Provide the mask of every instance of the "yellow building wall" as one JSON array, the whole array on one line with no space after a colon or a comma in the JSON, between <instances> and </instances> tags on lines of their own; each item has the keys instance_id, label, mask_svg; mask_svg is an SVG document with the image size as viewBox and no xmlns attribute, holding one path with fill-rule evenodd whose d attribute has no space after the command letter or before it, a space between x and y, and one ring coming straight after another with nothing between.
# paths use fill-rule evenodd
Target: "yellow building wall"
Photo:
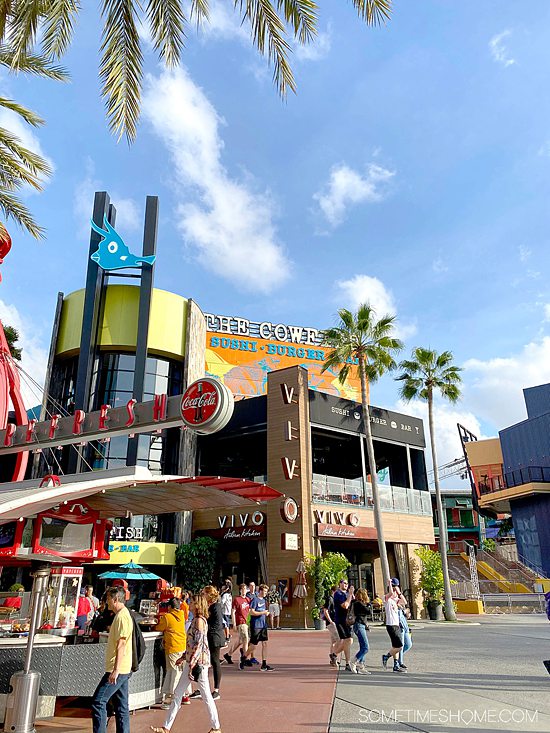
<instances>
[{"instance_id":1,"label":"yellow building wall","mask_svg":"<svg viewBox=\"0 0 550 733\"><path fill-rule=\"evenodd\" d=\"M152 354L174 358L184 358L185 352L188 300L180 296L163 290L153 289L148 340L148 350ZM134 351L136 346L139 302L139 287L130 285L114 285L107 286L104 313L99 335L100 349L111 350ZM80 290L66 296L64 299L56 351L56 355L72 355L79 351L82 326L85 290Z\"/></svg>"},{"instance_id":2,"label":"yellow building wall","mask_svg":"<svg viewBox=\"0 0 550 733\"><path fill-rule=\"evenodd\" d=\"M126 564L132 561L137 564L144 565L162 565L175 566L175 556L176 544L166 543L145 542L129 540L117 540L110 543L109 548L110 556L110 560L98 561L94 564L120 565Z\"/></svg>"},{"instance_id":3,"label":"yellow building wall","mask_svg":"<svg viewBox=\"0 0 550 733\"><path fill-rule=\"evenodd\" d=\"M499 438L485 439L487 440L473 441L465 444L469 462L471 467L495 465L503 465L503 459L500 442Z\"/></svg>"}]
</instances>

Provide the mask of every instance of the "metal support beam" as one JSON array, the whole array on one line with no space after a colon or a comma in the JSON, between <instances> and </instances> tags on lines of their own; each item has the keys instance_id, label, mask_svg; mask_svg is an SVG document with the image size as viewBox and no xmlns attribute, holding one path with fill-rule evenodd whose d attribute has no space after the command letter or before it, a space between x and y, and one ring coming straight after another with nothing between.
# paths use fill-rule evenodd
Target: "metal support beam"
<instances>
[{"instance_id":1,"label":"metal support beam","mask_svg":"<svg viewBox=\"0 0 550 733\"><path fill-rule=\"evenodd\" d=\"M145 263L142 266L139 305L133 388L133 396L140 403L143 399L147 355L147 350L150 314L151 308L154 278L154 263L150 265ZM143 245L143 256L156 255L156 248L158 225L158 196L148 196L146 200ZM133 466L137 463L138 442L139 438L136 436L129 439L126 461L126 465Z\"/></svg>"}]
</instances>

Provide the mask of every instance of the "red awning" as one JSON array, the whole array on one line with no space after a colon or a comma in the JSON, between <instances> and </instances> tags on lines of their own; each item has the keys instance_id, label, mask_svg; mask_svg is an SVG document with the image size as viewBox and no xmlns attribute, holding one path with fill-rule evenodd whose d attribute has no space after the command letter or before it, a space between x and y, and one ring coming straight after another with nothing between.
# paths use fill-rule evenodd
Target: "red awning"
<instances>
[{"instance_id":1,"label":"red awning","mask_svg":"<svg viewBox=\"0 0 550 733\"><path fill-rule=\"evenodd\" d=\"M85 473L71 476L60 476L58 485L39 488L40 479L0 485L0 523L33 516L62 502L83 499L103 517L120 517L129 512L133 514L157 514L205 509L236 509L251 503L259 503L281 498L285 495L261 482L225 477L204 477L154 476L144 467L129 468Z\"/></svg>"}]
</instances>

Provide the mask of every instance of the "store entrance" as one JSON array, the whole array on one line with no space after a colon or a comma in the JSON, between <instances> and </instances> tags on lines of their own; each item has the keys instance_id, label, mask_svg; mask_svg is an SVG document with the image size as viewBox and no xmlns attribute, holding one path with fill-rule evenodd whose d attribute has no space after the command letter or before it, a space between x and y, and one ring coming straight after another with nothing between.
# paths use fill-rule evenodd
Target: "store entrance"
<instances>
[{"instance_id":1,"label":"store entrance","mask_svg":"<svg viewBox=\"0 0 550 733\"><path fill-rule=\"evenodd\" d=\"M220 581L231 578L234 586L243 583L248 583L253 581L258 585L261 575L258 542L252 541L240 541L234 542L228 541L220 542L218 550L218 565Z\"/></svg>"},{"instance_id":2,"label":"store entrance","mask_svg":"<svg viewBox=\"0 0 550 733\"><path fill-rule=\"evenodd\" d=\"M378 556L378 548L376 542L361 540L343 542L322 539L321 542L321 549L323 553L330 552L337 552L342 554L350 561L351 565L347 572L349 581L356 589L363 588L367 590L370 598L374 597L375 588L374 577L374 561Z\"/></svg>"}]
</instances>

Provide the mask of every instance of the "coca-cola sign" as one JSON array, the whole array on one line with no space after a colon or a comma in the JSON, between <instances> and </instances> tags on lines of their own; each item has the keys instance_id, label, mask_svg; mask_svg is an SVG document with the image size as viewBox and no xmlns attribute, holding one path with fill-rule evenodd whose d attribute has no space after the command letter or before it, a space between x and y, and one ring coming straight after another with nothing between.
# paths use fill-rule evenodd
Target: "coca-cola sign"
<instances>
[{"instance_id":1,"label":"coca-cola sign","mask_svg":"<svg viewBox=\"0 0 550 733\"><path fill-rule=\"evenodd\" d=\"M181 403L181 416L185 425L196 432L204 434L209 434L222 429L229 421L233 413L234 403L233 395L227 387L219 381L208 378L204 378L195 381L190 385L182 396Z\"/></svg>"}]
</instances>

